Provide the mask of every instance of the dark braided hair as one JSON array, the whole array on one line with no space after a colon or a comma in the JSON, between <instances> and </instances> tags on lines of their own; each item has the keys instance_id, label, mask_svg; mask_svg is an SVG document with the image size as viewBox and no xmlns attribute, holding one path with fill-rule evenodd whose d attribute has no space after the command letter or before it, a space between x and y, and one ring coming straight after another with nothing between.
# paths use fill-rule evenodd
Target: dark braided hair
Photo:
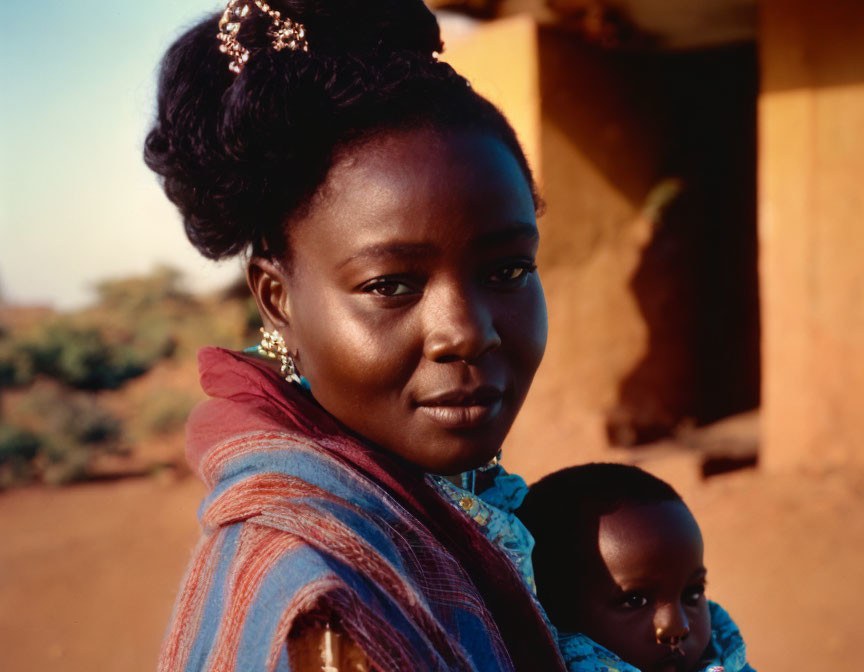
<instances>
[{"instance_id":1,"label":"dark braided hair","mask_svg":"<svg viewBox=\"0 0 864 672\"><path fill-rule=\"evenodd\" d=\"M560 470L545 477L530 487L529 492L516 514L534 537L535 545L532 557L538 597L554 625L567 630L574 617L574 603L577 598L580 578L594 576L589 563L597 546L600 516L612 513L627 505L643 505L682 500L679 494L667 483L635 466L610 463L591 463Z\"/></svg>"},{"instance_id":2,"label":"dark braided hair","mask_svg":"<svg viewBox=\"0 0 864 672\"><path fill-rule=\"evenodd\" d=\"M144 162L161 177L167 197L180 209L188 238L204 256L217 260L249 250L255 255L286 256L286 225L307 206L341 153L387 131L426 128L488 132L502 141L515 156L538 202L531 173L514 131L498 109L474 91L448 64L438 62L433 55L442 48L437 20L420 0L274 0L270 6L306 27L310 51L273 50L267 32L269 20L255 10L244 22L238 38L251 54L239 76L228 71L229 57L219 51L218 15L209 16L184 34L169 48L162 63L158 87L157 117L145 143Z\"/></svg>"}]
</instances>

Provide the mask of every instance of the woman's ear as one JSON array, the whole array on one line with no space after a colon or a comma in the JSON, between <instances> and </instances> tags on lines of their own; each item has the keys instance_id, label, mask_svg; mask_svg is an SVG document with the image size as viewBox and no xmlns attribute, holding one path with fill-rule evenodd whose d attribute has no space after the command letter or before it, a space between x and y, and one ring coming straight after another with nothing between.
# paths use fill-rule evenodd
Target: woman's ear
<instances>
[{"instance_id":1,"label":"woman's ear","mask_svg":"<svg viewBox=\"0 0 864 672\"><path fill-rule=\"evenodd\" d=\"M256 301L265 329L270 330L276 329L280 331L284 338L288 339L291 325L291 314L287 283L287 273L279 263L262 257L253 256L248 260L246 272L248 285Z\"/></svg>"}]
</instances>

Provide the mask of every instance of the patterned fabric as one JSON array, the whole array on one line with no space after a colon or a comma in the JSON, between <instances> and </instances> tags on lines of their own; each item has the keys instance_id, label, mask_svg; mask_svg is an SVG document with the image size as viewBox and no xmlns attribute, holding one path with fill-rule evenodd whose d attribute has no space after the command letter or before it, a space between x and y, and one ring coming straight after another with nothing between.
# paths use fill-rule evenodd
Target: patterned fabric
<instances>
[{"instance_id":1,"label":"patterned fabric","mask_svg":"<svg viewBox=\"0 0 864 672\"><path fill-rule=\"evenodd\" d=\"M637 668L625 662L618 656L581 633L575 634L560 632L558 638L559 647L563 656L569 672L640 672Z\"/></svg>"},{"instance_id":2,"label":"patterned fabric","mask_svg":"<svg viewBox=\"0 0 864 672\"><path fill-rule=\"evenodd\" d=\"M531 558L534 542L533 537L513 512L521 503L528 491L527 485L520 476L506 473L501 466L495 466L492 475L492 486L476 493L454 485L449 479L438 476L429 476L430 480L439 488L443 496L455 507L474 521L489 540L504 552L517 569L526 585L536 595L536 589Z\"/></svg>"},{"instance_id":3,"label":"patterned fabric","mask_svg":"<svg viewBox=\"0 0 864 672\"><path fill-rule=\"evenodd\" d=\"M187 571L160 659L159 672L288 672L286 639L298 617L335 621L380 670L459 670L483 672L565 669L544 620L508 558L485 538L474 523L445 502L419 471L345 434L330 416L262 365L229 351L207 348L199 354L204 389L212 398L194 411L187 426L189 460L210 490L199 512L204 534Z\"/></svg>"},{"instance_id":4,"label":"patterned fabric","mask_svg":"<svg viewBox=\"0 0 864 672\"><path fill-rule=\"evenodd\" d=\"M709 606L712 622L712 639L707 658L702 669L706 672L756 672L747 662L745 642L737 626L726 611L718 604L709 601Z\"/></svg>"},{"instance_id":5,"label":"patterned fabric","mask_svg":"<svg viewBox=\"0 0 864 672\"><path fill-rule=\"evenodd\" d=\"M756 672L747 662L744 641L737 627L725 610L717 604L709 601L709 609L712 621L712 639L705 656L694 672ZM558 638L559 646L569 672L640 672L637 668L623 661L616 655L582 634L575 634L560 632Z\"/></svg>"}]
</instances>

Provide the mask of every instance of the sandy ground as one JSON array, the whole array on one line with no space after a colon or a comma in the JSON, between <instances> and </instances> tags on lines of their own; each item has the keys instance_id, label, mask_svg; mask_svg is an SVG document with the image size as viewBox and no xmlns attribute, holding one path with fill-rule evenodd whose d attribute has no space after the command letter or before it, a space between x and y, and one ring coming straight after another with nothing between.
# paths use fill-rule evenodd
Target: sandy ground
<instances>
[{"instance_id":1,"label":"sandy ground","mask_svg":"<svg viewBox=\"0 0 864 672\"><path fill-rule=\"evenodd\" d=\"M139 672L152 671L179 580L198 533L194 513L203 491L195 480L166 477L95 483L62 489L25 489L0 495L0 668L6 672L85 671ZM859 610L864 586L864 474L768 475L752 469L698 481L691 460L672 454L649 459L648 467L672 481L690 503L706 537L710 595L728 607L746 635L753 665L761 672L805 672L860 669L857 644L864 634Z\"/></svg>"},{"instance_id":2,"label":"sandy ground","mask_svg":"<svg viewBox=\"0 0 864 672\"><path fill-rule=\"evenodd\" d=\"M0 495L0 669L9 672L31 672L42 670L125 672L154 670L160 642L172 607L174 595L198 533L195 510L204 488L191 478L177 483L146 478L55 489L28 489Z\"/></svg>"}]
</instances>

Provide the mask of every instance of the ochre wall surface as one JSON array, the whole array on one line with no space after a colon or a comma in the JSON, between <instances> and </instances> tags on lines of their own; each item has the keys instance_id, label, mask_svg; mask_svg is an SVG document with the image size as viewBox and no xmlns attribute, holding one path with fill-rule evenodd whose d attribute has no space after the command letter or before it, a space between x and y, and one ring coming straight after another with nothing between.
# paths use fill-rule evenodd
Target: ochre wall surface
<instances>
[{"instance_id":1,"label":"ochre wall surface","mask_svg":"<svg viewBox=\"0 0 864 672\"><path fill-rule=\"evenodd\" d=\"M449 63L460 73L467 77L474 88L504 111L517 134L533 170L540 178L540 105L538 76L537 31L535 22L529 16L515 16L495 21L479 23L471 30L448 32L448 23L443 21L442 36L444 43L443 60Z\"/></svg>"},{"instance_id":2,"label":"ochre wall surface","mask_svg":"<svg viewBox=\"0 0 864 672\"><path fill-rule=\"evenodd\" d=\"M760 458L768 468L830 468L864 464L864 209L864 4L858 0L830 0L820 3L797 0L767 0L761 3L761 34L762 90L759 106L759 218L761 287L763 307L763 439Z\"/></svg>"},{"instance_id":3,"label":"ochre wall surface","mask_svg":"<svg viewBox=\"0 0 864 672\"><path fill-rule=\"evenodd\" d=\"M568 36L544 30L539 44L541 66L543 194L548 205L540 223L542 239L539 263L549 305L550 329L547 354L526 407L510 438L513 445L537 446L520 466L523 472L546 471L593 459L608 459L605 418L617 401L619 384L646 354L650 333L630 285L652 233L656 216L645 203L658 178L656 131L632 107L638 96L638 75L621 72L594 50L582 48Z\"/></svg>"}]
</instances>

